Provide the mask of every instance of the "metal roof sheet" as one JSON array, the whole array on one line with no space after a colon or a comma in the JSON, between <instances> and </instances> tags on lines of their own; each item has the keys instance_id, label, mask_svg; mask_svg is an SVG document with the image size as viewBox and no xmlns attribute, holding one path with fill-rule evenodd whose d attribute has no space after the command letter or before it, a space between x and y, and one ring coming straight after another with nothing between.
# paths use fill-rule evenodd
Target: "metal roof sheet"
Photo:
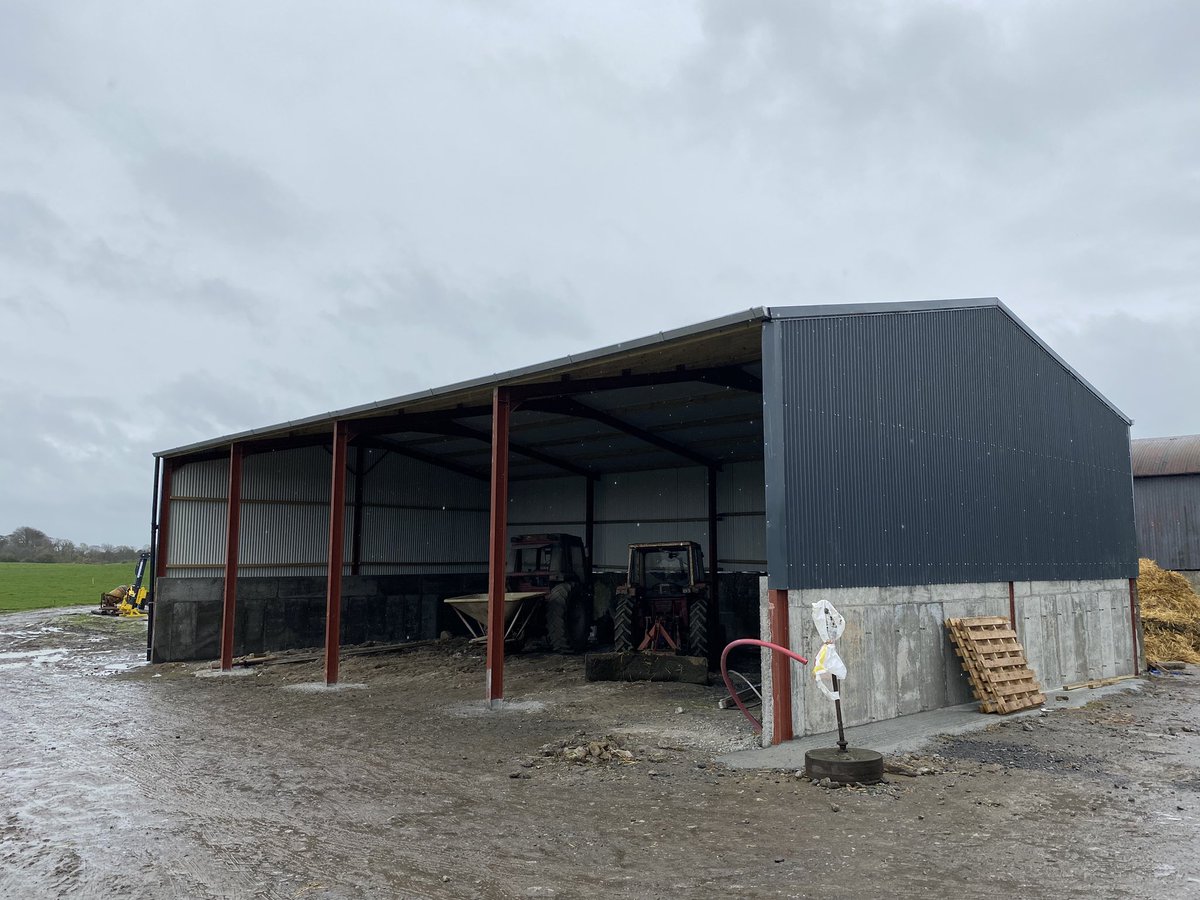
<instances>
[{"instance_id":1,"label":"metal roof sheet","mask_svg":"<svg viewBox=\"0 0 1200 900\"><path fill-rule=\"evenodd\" d=\"M492 388L544 382L557 378L572 379L668 372L681 368L739 366L753 374L761 369L761 324L771 319L780 319L918 313L987 307L999 309L1059 364L1128 424L1129 419L1046 345L997 298L759 308L507 372L223 436L155 453L160 457L178 457L220 450L235 442L318 434L340 419L365 419L399 413L424 412L490 405ZM761 401L729 390L723 398L719 389L695 384L669 384L577 395L579 399L599 410L623 410L633 423L652 430L675 421L703 423L705 403L727 403L741 411L761 415ZM522 414L514 417L514 438L524 427L539 433L542 424ZM563 435L578 434L578 425L559 424ZM596 441L603 430L584 428ZM657 454L670 460L671 455L660 449ZM477 421L485 428L489 417ZM724 414L712 410L713 418Z\"/></svg>"},{"instance_id":2,"label":"metal roof sheet","mask_svg":"<svg viewBox=\"0 0 1200 900\"><path fill-rule=\"evenodd\" d=\"M1135 477L1193 474L1200 474L1200 435L1176 436L1136 439L1131 442L1133 473Z\"/></svg>"}]
</instances>

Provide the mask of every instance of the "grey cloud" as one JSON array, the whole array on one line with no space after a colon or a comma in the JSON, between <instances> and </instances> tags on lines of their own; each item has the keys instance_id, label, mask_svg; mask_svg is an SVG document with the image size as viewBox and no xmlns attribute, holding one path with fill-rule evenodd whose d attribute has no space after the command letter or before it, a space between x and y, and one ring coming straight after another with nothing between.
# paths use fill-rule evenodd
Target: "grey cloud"
<instances>
[{"instance_id":1,"label":"grey cloud","mask_svg":"<svg viewBox=\"0 0 1200 900\"><path fill-rule=\"evenodd\" d=\"M37 198L25 192L13 191L0 191L0 256L15 260L41 264L52 260L59 252L58 246L66 231L65 223Z\"/></svg>"},{"instance_id":2,"label":"grey cloud","mask_svg":"<svg viewBox=\"0 0 1200 900\"><path fill-rule=\"evenodd\" d=\"M343 272L326 279L338 298L334 307L322 314L330 322L348 324L356 322L374 329L388 321L439 333L447 337L477 340L532 333L551 339L585 340L594 331L569 287L561 286L556 292L530 283L529 279L516 276L497 279L483 291L456 285L425 267L414 266L406 269L378 272L373 277Z\"/></svg>"},{"instance_id":3,"label":"grey cloud","mask_svg":"<svg viewBox=\"0 0 1200 900\"><path fill-rule=\"evenodd\" d=\"M266 173L246 162L226 157L212 149L203 153L172 147L155 151L134 168L134 179L150 196L159 201L186 226L197 227L222 243L271 244L297 234L303 227L306 214L297 201Z\"/></svg>"},{"instance_id":4,"label":"grey cloud","mask_svg":"<svg viewBox=\"0 0 1200 900\"><path fill-rule=\"evenodd\" d=\"M5 311L13 317L18 317L31 325L44 323L53 328L64 329L69 326L68 316L60 306L44 297L38 291L28 295L16 295L0 296L0 310Z\"/></svg>"},{"instance_id":5,"label":"grey cloud","mask_svg":"<svg viewBox=\"0 0 1200 900\"><path fill-rule=\"evenodd\" d=\"M1079 372L1134 420L1133 433L1137 437L1200 433L1200 405L1194 400L1200 383L1200 312L1193 307L1190 313L1156 321L1141 317L1134 311L1088 317L1076 328L1052 328L1052 344Z\"/></svg>"}]
</instances>

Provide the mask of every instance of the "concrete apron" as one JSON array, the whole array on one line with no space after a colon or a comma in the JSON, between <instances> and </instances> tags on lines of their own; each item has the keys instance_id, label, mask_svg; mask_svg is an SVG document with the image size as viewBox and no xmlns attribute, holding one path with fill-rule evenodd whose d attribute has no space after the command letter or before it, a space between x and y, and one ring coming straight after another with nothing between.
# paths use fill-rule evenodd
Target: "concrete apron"
<instances>
[{"instance_id":1,"label":"concrete apron","mask_svg":"<svg viewBox=\"0 0 1200 900\"><path fill-rule=\"evenodd\" d=\"M956 735L980 730L1003 721L1037 715L1044 709L1050 711L1082 707L1090 702L1116 693L1140 691L1145 683L1144 679L1134 679L1098 688L1046 693L1046 704L1026 711L1004 715L980 713L976 702L932 710L846 728L846 738L850 746L875 750L886 755L917 751L940 735ZM788 742L766 748L735 752L718 758L719 762L736 769L800 770L804 768L806 750L836 746L837 731L800 737Z\"/></svg>"}]
</instances>

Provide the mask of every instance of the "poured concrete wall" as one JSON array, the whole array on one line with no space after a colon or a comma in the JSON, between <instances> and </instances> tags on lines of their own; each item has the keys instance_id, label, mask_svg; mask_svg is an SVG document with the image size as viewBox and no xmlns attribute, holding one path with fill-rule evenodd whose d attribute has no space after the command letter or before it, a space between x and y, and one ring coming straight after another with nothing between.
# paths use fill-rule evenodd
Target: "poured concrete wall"
<instances>
[{"instance_id":1,"label":"poured concrete wall","mask_svg":"<svg viewBox=\"0 0 1200 900\"><path fill-rule=\"evenodd\" d=\"M1008 582L997 583L796 590L788 592L790 647L813 660L821 645L811 618L811 603L828 599L847 619L846 631L837 645L850 673L842 693L844 723L854 725L972 701L969 681L943 627L946 618L988 615L1009 617ZM1133 673L1133 647L1128 580L1016 582L1014 588L1018 638L1044 691L1059 689L1066 683ZM815 686L810 668L793 664L793 728L796 736L836 729L834 706ZM760 618L764 640L771 640L765 578L760 587ZM764 744L770 744L773 725L769 701L764 706ZM770 696L770 668L767 651L763 653L764 698Z\"/></svg>"},{"instance_id":2,"label":"poured concrete wall","mask_svg":"<svg viewBox=\"0 0 1200 900\"><path fill-rule=\"evenodd\" d=\"M486 589L485 574L344 576L341 606L341 644L359 644L367 641L398 642L436 637L452 616L441 599ZM326 579L310 577L259 577L238 579L234 655L323 646L326 612ZM223 578L203 578L164 578L158 583L152 649L152 662L218 658L222 610Z\"/></svg>"}]
</instances>

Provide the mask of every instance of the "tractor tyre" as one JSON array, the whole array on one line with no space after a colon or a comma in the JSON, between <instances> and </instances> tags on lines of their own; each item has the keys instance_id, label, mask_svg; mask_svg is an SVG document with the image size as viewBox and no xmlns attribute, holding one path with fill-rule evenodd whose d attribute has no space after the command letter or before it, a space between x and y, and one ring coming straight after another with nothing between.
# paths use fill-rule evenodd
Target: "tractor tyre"
<instances>
[{"instance_id":1,"label":"tractor tyre","mask_svg":"<svg viewBox=\"0 0 1200 900\"><path fill-rule=\"evenodd\" d=\"M690 656L708 658L707 598L699 598L690 605L688 611L688 644L687 651Z\"/></svg>"},{"instance_id":2,"label":"tractor tyre","mask_svg":"<svg viewBox=\"0 0 1200 900\"><path fill-rule=\"evenodd\" d=\"M564 582L552 588L545 601L545 615L547 635L552 651L562 653L577 653L586 649L590 620L583 590L576 584Z\"/></svg>"},{"instance_id":3,"label":"tractor tyre","mask_svg":"<svg viewBox=\"0 0 1200 900\"><path fill-rule=\"evenodd\" d=\"M634 607L635 602L632 596L622 594L617 596L613 614L613 638L614 652L629 652L634 649L633 632Z\"/></svg>"}]
</instances>

